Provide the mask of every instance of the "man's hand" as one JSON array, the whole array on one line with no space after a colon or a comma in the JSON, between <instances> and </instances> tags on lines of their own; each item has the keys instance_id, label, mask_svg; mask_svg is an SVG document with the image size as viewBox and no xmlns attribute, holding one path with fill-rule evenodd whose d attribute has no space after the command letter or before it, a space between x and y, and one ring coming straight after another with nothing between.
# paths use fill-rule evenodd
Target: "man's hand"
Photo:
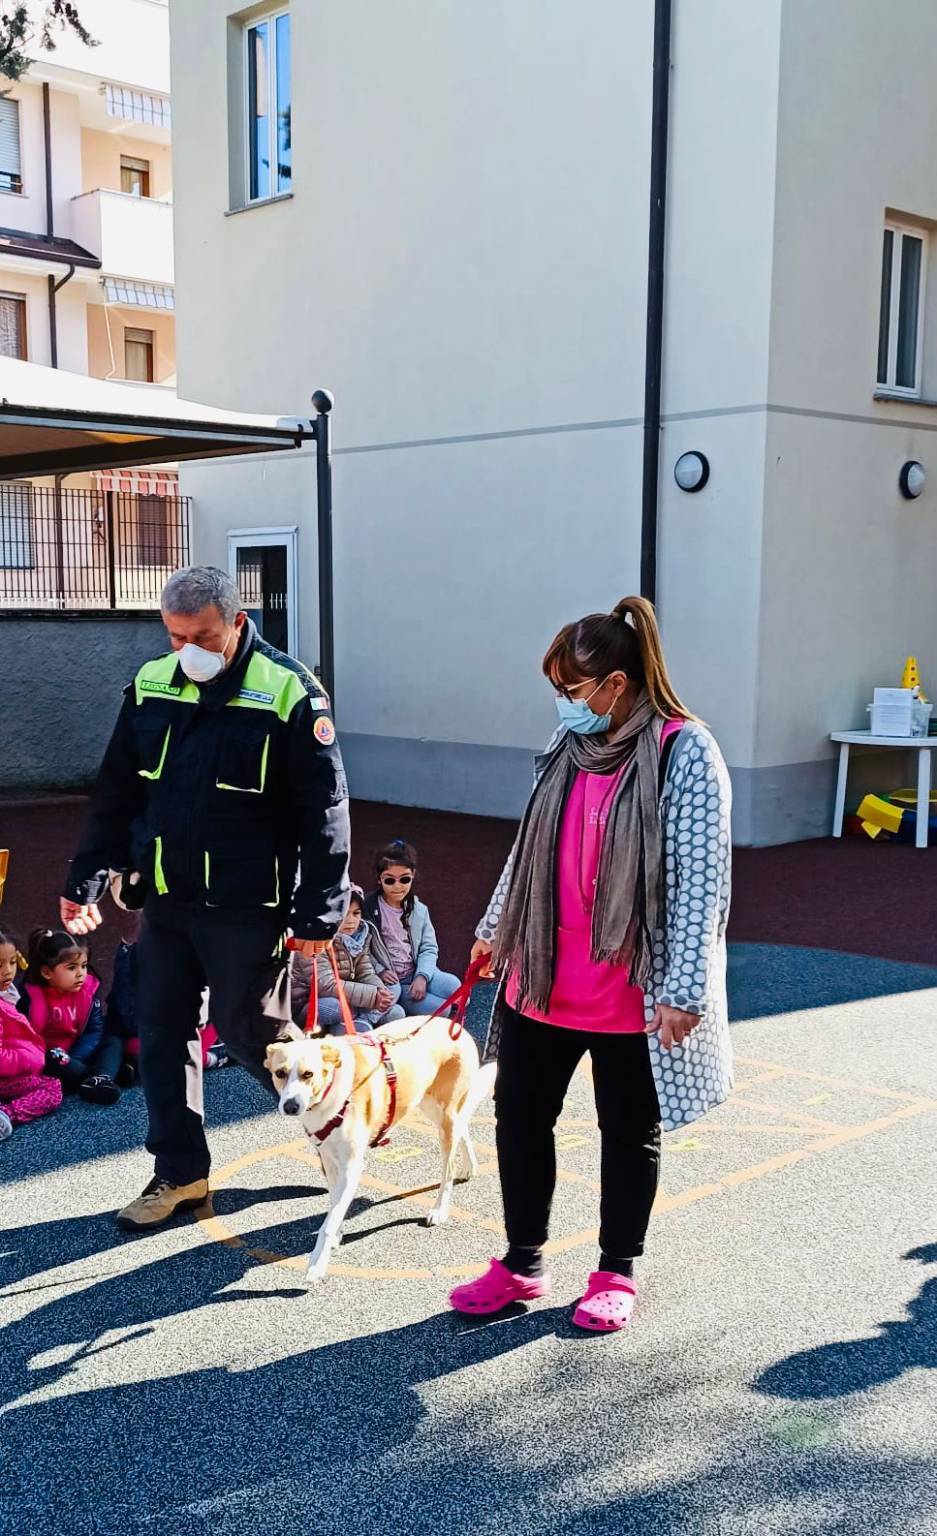
<instances>
[{"instance_id":1,"label":"man's hand","mask_svg":"<svg viewBox=\"0 0 937 1536\"><path fill-rule=\"evenodd\" d=\"M384 1013L393 1005L393 995L383 987L377 990L374 1007Z\"/></svg>"},{"instance_id":2,"label":"man's hand","mask_svg":"<svg viewBox=\"0 0 937 1536\"><path fill-rule=\"evenodd\" d=\"M78 904L63 897L60 900L60 916L63 927L68 933L77 936L83 936L91 933L100 926L103 920L98 905L94 903Z\"/></svg>"},{"instance_id":3,"label":"man's hand","mask_svg":"<svg viewBox=\"0 0 937 1536\"><path fill-rule=\"evenodd\" d=\"M311 958L323 953L328 953L332 948L332 940L309 940L293 939L293 950Z\"/></svg>"},{"instance_id":4,"label":"man's hand","mask_svg":"<svg viewBox=\"0 0 937 1536\"><path fill-rule=\"evenodd\" d=\"M472 963L479 959L489 957L492 953L493 947L492 943L483 939L477 939L472 947L470 959ZM490 979L493 973L490 965L482 970L480 974L482 978Z\"/></svg>"},{"instance_id":5,"label":"man's hand","mask_svg":"<svg viewBox=\"0 0 937 1536\"><path fill-rule=\"evenodd\" d=\"M653 1021L647 1026L646 1033L659 1033L660 1044L667 1052L675 1045L681 1045L685 1038L700 1024L700 1015L660 1004L656 1009Z\"/></svg>"},{"instance_id":6,"label":"man's hand","mask_svg":"<svg viewBox=\"0 0 937 1536\"><path fill-rule=\"evenodd\" d=\"M425 998L427 990L427 982L426 978L420 975L415 977L410 986L410 994L411 1000L417 1002L421 1001Z\"/></svg>"}]
</instances>

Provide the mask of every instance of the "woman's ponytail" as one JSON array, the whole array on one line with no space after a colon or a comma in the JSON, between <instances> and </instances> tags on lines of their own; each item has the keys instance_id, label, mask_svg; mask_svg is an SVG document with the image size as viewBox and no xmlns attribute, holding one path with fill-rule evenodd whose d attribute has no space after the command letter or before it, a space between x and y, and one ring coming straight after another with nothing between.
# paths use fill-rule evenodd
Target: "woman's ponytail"
<instances>
[{"instance_id":1,"label":"woman's ponytail","mask_svg":"<svg viewBox=\"0 0 937 1536\"><path fill-rule=\"evenodd\" d=\"M670 680L663 654L660 633L653 604L646 598L634 595L622 598L614 607L611 617L632 628L636 636L644 682L650 701L656 712L665 718L695 719L679 699Z\"/></svg>"}]
</instances>

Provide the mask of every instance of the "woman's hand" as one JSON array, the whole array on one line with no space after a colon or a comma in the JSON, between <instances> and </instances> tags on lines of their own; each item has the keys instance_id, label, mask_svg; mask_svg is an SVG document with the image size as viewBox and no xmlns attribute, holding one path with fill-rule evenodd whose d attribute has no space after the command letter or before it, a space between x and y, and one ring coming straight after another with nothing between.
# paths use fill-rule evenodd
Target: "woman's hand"
<instances>
[{"instance_id":1,"label":"woman's hand","mask_svg":"<svg viewBox=\"0 0 937 1536\"><path fill-rule=\"evenodd\" d=\"M657 1005L653 1021L647 1026L647 1034L658 1033L662 1048L669 1051L674 1045L681 1045L685 1038L700 1024L700 1015L664 1005Z\"/></svg>"},{"instance_id":2,"label":"woman's hand","mask_svg":"<svg viewBox=\"0 0 937 1536\"><path fill-rule=\"evenodd\" d=\"M470 958L472 962L489 957L492 953L493 946L491 942L478 938L472 948ZM482 978L489 979L494 975L490 965L482 969L480 974Z\"/></svg>"},{"instance_id":3,"label":"woman's hand","mask_svg":"<svg viewBox=\"0 0 937 1536\"><path fill-rule=\"evenodd\" d=\"M393 997L391 993L382 987L377 990L375 998L374 1007L383 1013L390 1009L393 1003Z\"/></svg>"},{"instance_id":4,"label":"woman's hand","mask_svg":"<svg viewBox=\"0 0 937 1536\"><path fill-rule=\"evenodd\" d=\"M427 990L427 979L421 975L415 977L410 986L410 997L413 1002L420 1002L425 998Z\"/></svg>"}]
</instances>

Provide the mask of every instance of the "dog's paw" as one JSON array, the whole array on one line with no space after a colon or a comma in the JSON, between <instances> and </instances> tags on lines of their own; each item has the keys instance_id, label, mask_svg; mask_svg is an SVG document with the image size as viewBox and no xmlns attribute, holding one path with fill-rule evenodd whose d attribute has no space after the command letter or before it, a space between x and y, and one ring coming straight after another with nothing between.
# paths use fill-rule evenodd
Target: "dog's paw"
<instances>
[{"instance_id":1,"label":"dog's paw","mask_svg":"<svg viewBox=\"0 0 937 1536\"><path fill-rule=\"evenodd\" d=\"M321 1282L325 1277L327 1270L327 1261L324 1263L315 1263L308 1266L304 1276L304 1282L307 1287L311 1287Z\"/></svg>"},{"instance_id":2,"label":"dog's paw","mask_svg":"<svg viewBox=\"0 0 937 1536\"><path fill-rule=\"evenodd\" d=\"M424 1219L424 1226L433 1227L446 1223L448 1219L448 1210L441 1210L437 1207L428 1211Z\"/></svg>"}]
</instances>

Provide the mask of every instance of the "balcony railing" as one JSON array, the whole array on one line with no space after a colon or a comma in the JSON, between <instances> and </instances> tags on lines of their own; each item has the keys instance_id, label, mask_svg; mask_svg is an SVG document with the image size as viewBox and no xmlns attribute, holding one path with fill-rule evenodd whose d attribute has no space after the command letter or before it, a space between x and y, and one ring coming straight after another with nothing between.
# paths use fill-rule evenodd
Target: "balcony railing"
<instances>
[{"instance_id":1,"label":"balcony railing","mask_svg":"<svg viewBox=\"0 0 937 1536\"><path fill-rule=\"evenodd\" d=\"M189 561L190 498L35 486L25 482L0 482L0 607L31 610L156 610L167 575Z\"/></svg>"},{"instance_id":2,"label":"balcony railing","mask_svg":"<svg viewBox=\"0 0 937 1536\"><path fill-rule=\"evenodd\" d=\"M71 200L71 238L101 259L103 272L150 283L172 285L174 276L173 255L173 210L171 204L126 193L99 189L81 195Z\"/></svg>"}]
</instances>

